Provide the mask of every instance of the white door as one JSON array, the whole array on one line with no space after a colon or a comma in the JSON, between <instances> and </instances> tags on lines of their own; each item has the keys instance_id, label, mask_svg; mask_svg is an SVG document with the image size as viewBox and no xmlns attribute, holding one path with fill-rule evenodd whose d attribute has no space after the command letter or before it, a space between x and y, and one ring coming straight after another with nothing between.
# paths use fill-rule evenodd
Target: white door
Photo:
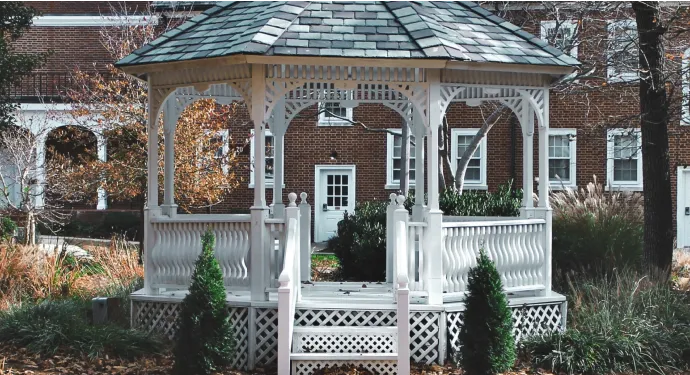
<instances>
[{"instance_id":1,"label":"white door","mask_svg":"<svg viewBox=\"0 0 690 375\"><path fill-rule=\"evenodd\" d=\"M677 206L677 244L679 248L686 247L690 247L690 167L678 167L678 174L677 193L678 197Z\"/></svg>"},{"instance_id":2,"label":"white door","mask_svg":"<svg viewBox=\"0 0 690 375\"><path fill-rule=\"evenodd\" d=\"M354 166L317 166L316 191L315 224L315 242L321 242L326 241L337 233L337 225L343 218L345 212L353 213L355 205L355 193Z\"/></svg>"}]
</instances>

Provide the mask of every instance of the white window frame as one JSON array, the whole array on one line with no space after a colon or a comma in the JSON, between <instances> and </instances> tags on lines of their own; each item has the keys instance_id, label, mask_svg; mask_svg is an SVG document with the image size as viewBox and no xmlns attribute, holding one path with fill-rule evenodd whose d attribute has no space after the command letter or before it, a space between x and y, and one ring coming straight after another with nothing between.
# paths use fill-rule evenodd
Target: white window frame
<instances>
[{"instance_id":1,"label":"white window frame","mask_svg":"<svg viewBox=\"0 0 690 375\"><path fill-rule=\"evenodd\" d=\"M464 181L464 189L475 190L488 190L487 177L487 160L488 156L487 151L487 142L488 134L480 141L479 150L481 155L480 162L480 181ZM458 136L476 136L479 130L478 128L460 128L451 130L451 166L455 172L457 169L457 160L460 155L457 155L458 141Z\"/></svg>"},{"instance_id":2,"label":"white window frame","mask_svg":"<svg viewBox=\"0 0 690 375\"><path fill-rule=\"evenodd\" d=\"M252 128L251 132L250 143L250 177L249 188L254 188L255 184L254 183L254 154L255 156L254 149L255 142L254 131ZM274 167L276 167L275 161L276 157L275 151L277 147L278 138L274 136L272 132L268 129L264 129L264 136L272 136L274 139ZM265 187L269 188L273 187L275 182L274 179L265 178ZM284 165L284 158L281 158L282 163L281 167L283 171L283 176L282 187L285 188L284 179L285 172ZM281 142L284 141L284 136L281 140ZM275 171L274 174L275 177Z\"/></svg>"},{"instance_id":3,"label":"white window frame","mask_svg":"<svg viewBox=\"0 0 690 375\"><path fill-rule=\"evenodd\" d=\"M642 166L641 133L640 129L624 129L609 129L607 132L607 177L606 190L618 190L643 191L643 171ZM639 147L637 153L637 181L614 181L614 137L617 135L630 135L632 134L636 136Z\"/></svg>"},{"instance_id":4,"label":"white window frame","mask_svg":"<svg viewBox=\"0 0 690 375\"><path fill-rule=\"evenodd\" d=\"M681 65L682 83L682 107L681 120L680 125L686 126L690 126L690 58L690 47L684 51Z\"/></svg>"},{"instance_id":5,"label":"white window frame","mask_svg":"<svg viewBox=\"0 0 690 375\"><path fill-rule=\"evenodd\" d=\"M402 129L392 128L394 129L388 129L387 138L387 177L386 182L385 189L400 189L400 181L395 181L393 178L393 165L394 143L394 135L390 133L393 132L398 136L402 137ZM415 187L415 180L409 180L409 187ZM415 155L414 152L411 152L410 159L415 159ZM410 134L410 139L412 142L415 138L413 134ZM414 147L417 147L416 143ZM416 180L416 174L415 177Z\"/></svg>"},{"instance_id":6,"label":"white window frame","mask_svg":"<svg viewBox=\"0 0 690 375\"><path fill-rule=\"evenodd\" d=\"M577 144L577 129L571 128L551 128L548 130L549 136L569 136L570 164L570 178L567 180L559 180L551 181L549 178L549 185L552 190L560 190L566 188L577 188L577 172L576 168L577 164L576 156ZM550 163L551 158L550 155L548 158Z\"/></svg>"},{"instance_id":7,"label":"white window frame","mask_svg":"<svg viewBox=\"0 0 690 375\"><path fill-rule=\"evenodd\" d=\"M550 42L547 37L547 30L555 28L557 25L557 20L551 20L549 21L541 21L540 35L541 39L547 42ZM563 28L571 29L574 34L577 29L577 22L573 20L565 20L560 22L560 27ZM578 58L578 48L577 43L572 43L576 45L574 45L569 52L564 52L575 58Z\"/></svg>"},{"instance_id":8,"label":"white window frame","mask_svg":"<svg viewBox=\"0 0 690 375\"><path fill-rule=\"evenodd\" d=\"M345 116L347 120L343 120L338 118L327 117L325 112L322 111L323 106L327 103L338 103L342 106L342 102L332 101L318 102L319 117L318 122L318 126L353 126L353 108L346 108L346 116Z\"/></svg>"},{"instance_id":9,"label":"white window frame","mask_svg":"<svg viewBox=\"0 0 690 375\"><path fill-rule=\"evenodd\" d=\"M607 44L606 48L607 64L607 78L608 82L632 82L639 79L638 71L628 71L617 74L613 66L614 62L612 55L612 48L613 33L615 29L620 28L628 27L633 24L636 30L636 20L625 19L623 20L616 20L608 21L607 30Z\"/></svg>"},{"instance_id":10,"label":"white window frame","mask_svg":"<svg viewBox=\"0 0 690 375\"><path fill-rule=\"evenodd\" d=\"M222 147L222 157L229 155L229 132L228 128L223 130L215 131L214 137L221 137ZM228 167L227 163L223 163L222 167L223 173L228 174ZM213 159L219 159L214 151Z\"/></svg>"}]
</instances>

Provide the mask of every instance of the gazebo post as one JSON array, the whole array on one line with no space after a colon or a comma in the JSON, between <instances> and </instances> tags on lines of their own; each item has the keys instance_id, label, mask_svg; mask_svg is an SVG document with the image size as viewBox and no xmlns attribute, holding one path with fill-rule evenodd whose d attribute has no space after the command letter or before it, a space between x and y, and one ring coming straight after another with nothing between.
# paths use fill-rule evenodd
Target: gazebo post
<instances>
[{"instance_id":1,"label":"gazebo post","mask_svg":"<svg viewBox=\"0 0 690 375\"><path fill-rule=\"evenodd\" d=\"M99 132L95 133L97 141L97 153L99 161L103 162L107 162L107 140L103 134ZM103 210L107 209L107 192L102 186L97 188L97 193L98 197L97 208L99 210Z\"/></svg>"},{"instance_id":2,"label":"gazebo post","mask_svg":"<svg viewBox=\"0 0 690 375\"><path fill-rule=\"evenodd\" d=\"M415 141L415 203L412 209L412 216L414 221L422 221L424 213L424 185L425 181L424 176L424 143L426 130L423 123L421 116L414 108L412 111L412 130L414 135Z\"/></svg>"},{"instance_id":3,"label":"gazebo post","mask_svg":"<svg viewBox=\"0 0 690 375\"><path fill-rule=\"evenodd\" d=\"M550 295L552 287L551 283L552 277L552 211L549 200L549 160L548 156L549 134L549 89L545 87L543 95L543 106L539 126L539 204L540 218L545 219L544 244L544 252L545 256L544 267L544 295Z\"/></svg>"},{"instance_id":4,"label":"gazebo post","mask_svg":"<svg viewBox=\"0 0 690 375\"><path fill-rule=\"evenodd\" d=\"M523 108L523 117L520 122L521 122L523 138L523 202L521 212L521 217L526 218L533 216L532 208L534 207L533 202L533 160L534 156L533 145L534 121L534 114L533 109L527 99L523 98L522 104Z\"/></svg>"},{"instance_id":5,"label":"gazebo post","mask_svg":"<svg viewBox=\"0 0 690 375\"><path fill-rule=\"evenodd\" d=\"M175 147L174 143L178 113L176 98L173 96L166 98L164 105L163 117L164 135L164 184L162 213L171 217L175 216L177 212L177 206L174 199L174 175L175 171L174 152Z\"/></svg>"},{"instance_id":6,"label":"gazebo post","mask_svg":"<svg viewBox=\"0 0 690 375\"><path fill-rule=\"evenodd\" d=\"M268 280L269 260L265 247L266 233L265 221L268 215L265 199L265 138L264 134L266 117L265 94L266 89L265 78L265 64L252 64L251 71L252 94L251 99L251 118L254 124L254 202L251 208L251 233L249 270L251 297L251 301L267 301L266 289Z\"/></svg>"},{"instance_id":7,"label":"gazebo post","mask_svg":"<svg viewBox=\"0 0 690 375\"><path fill-rule=\"evenodd\" d=\"M439 166L438 143L439 131L443 114L440 105L441 101L440 70L429 70L427 75L429 84L428 93L428 122L429 126L427 130L428 169L428 202L427 225L425 247L433 250L428 252L429 256L426 263L428 279L428 303L434 305L443 303L443 274L442 233L442 212L439 207Z\"/></svg>"},{"instance_id":8,"label":"gazebo post","mask_svg":"<svg viewBox=\"0 0 690 375\"><path fill-rule=\"evenodd\" d=\"M285 206L282 201L284 173L283 167L284 163L284 137L287 129L287 125L285 115L285 99L281 98L275 105L272 118L273 118L271 131L274 138L274 172L273 195L273 216L276 218L281 218L285 216Z\"/></svg>"}]
</instances>

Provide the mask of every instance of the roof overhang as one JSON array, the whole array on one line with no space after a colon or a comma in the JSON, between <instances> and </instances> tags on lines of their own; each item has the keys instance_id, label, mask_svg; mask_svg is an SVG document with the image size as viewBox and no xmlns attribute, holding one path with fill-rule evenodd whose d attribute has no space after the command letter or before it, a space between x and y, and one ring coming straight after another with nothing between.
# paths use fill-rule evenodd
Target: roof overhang
<instances>
[{"instance_id":1,"label":"roof overhang","mask_svg":"<svg viewBox=\"0 0 690 375\"><path fill-rule=\"evenodd\" d=\"M175 62L145 64L120 67L123 71L140 79L145 79L149 73L172 72L188 69L248 64L275 64L300 65L351 66L414 68L465 70L541 74L555 76L564 76L573 72L576 67L568 66L537 65L458 61L439 59L414 59L352 58L309 56L285 56L275 55L271 56L257 55L235 55L231 56Z\"/></svg>"}]
</instances>

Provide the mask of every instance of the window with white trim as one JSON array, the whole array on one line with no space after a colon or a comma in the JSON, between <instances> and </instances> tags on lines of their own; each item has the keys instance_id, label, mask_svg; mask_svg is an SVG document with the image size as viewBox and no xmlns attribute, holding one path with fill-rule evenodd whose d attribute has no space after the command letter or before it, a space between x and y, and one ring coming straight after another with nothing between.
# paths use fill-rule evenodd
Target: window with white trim
<instances>
[{"instance_id":1,"label":"window with white trim","mask_svg":"<svg viewBox=\"0 0 690 375\"><path fill-rule=\"evenodd\" d=\"M402 134L400 129L389 129L389 133L387 135L387 178L386 189L396 189L400 187L400 181L402 169ZM409 186L415 186L415 139L413 135L410 135L409 169ZM391 134L390 132L394 132L398 135Z\"/></svg>"},{"instance_id":2,"label":"window with white trim","mask_svg":"<svg viewBox=\"0 0 690 375\"><path fill-rule=\"evenodd\" d=\"M541 21L541 39L550 43L560 50L575 58L578 58L577 35L577 22L569 20L561 21L551 20L553 21Z\"/></svg>"},{"instance_id":3,"label":"window with white trim","mask_svg":"<svg viewBox=\"0 0 690 375\"><path fill-rule=\"evenodd\" d=\"M642 165L641 142L641 134L639 129L609 129L607 135L607 188L626 188L636 190L642 190Z\"/></svg>"},{"instance_id":4,"label":"window with white trim","mask_svg":"<svg viewBox=\"0 0 690 375\"><path fill-rule=\"evenodd\" d=\"M352 125L353 115L353 108L346 108L339 102L319 102L319 120L318 122L319 126L348 126Z\"/></svg>"},{"instance_id":5,"label":"window with white trim","mask_svg":"<svg viewBox=\"0 0 690 375\"><path fill-rule=\"evenodd\" d=\"M634 20L609 21L608 28L607 63L607 77L610 82L626 82L633 81L638 79L639 61L638 59L639 53L637 28Z\"/></svg>"},{"instance_id":6,"label":"window with white trim","mask_svg":"<svg viewBox=\"0 0 690 375\"><path fill-rule=\"evenodd\" d=\"M215 161L222 164L222 168L224 173L228 173L228 167L225 161L227 156L229 152L229 131L226 129L217 132L210 140L210 145L211 149L215 149L213 157Z\"/></svg>"},{"instance_id":7,"label":"window with white trim","mask_svg":"<svg viewBox=\"0 0 690 375\"><path fill-rule=\"evenodd\" d=\"M265 136L265 185L269 187L274 185L275 151L275 144L276 140L270 130L266 129L264 132ZM255 131L251 131L252 136L250 142L250 182L249 187L254 187L254 150L255 144L253 135Z\"/></svg>"},{"instance_id":8,"label":"window with white trim","mask_svg":"<svg viewBox=\"0 0 690 375\"><path fill-rule=\"evenodd\" d=\"M487 189L486 165L487 145L487 137L485 136L480 142L479 146L471 157L465 173L464 186L469 189ZM456 172L458 163L465 151L476 135L479 129L452 129L451 134L451 166Z\"/></svg>"},{"instance_id":9,"label":"window with white trim","mask_svg":"<svg viewBox=\"0 0 690 375\"><path fill-rule=\"evenodd\" d=\"M549 129L548 157L549 169L549 183L552 188L557 189L564 187L576 187L576 129Z\"/></svg>"}]
</instances>

